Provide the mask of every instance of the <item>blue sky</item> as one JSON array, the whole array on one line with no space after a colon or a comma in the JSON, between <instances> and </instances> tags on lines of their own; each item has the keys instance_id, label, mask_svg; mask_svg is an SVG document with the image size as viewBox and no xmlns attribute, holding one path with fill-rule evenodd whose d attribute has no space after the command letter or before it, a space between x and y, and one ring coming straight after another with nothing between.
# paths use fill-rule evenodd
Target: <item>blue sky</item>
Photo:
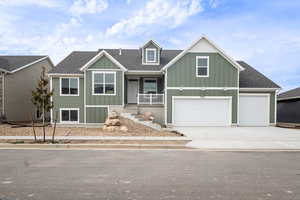
<instances>
[{"instance_id":1,"label":"blue sky","mask_svg":"<svg viewBox=\"0 0 300 200\"><path fill-rule=\"evenodd\" d=\"M164 49L172 49L177 48L184 49L203 34L206 35L237 60L244 60L279 84L285 90L300 86L300 1L292 0L151 0L145 1L139 0L12 0L0 0L0 54L26 55L35 54L47 54L56 64L73 50L96 50L100 48L137 48L150 39L155 39Z\"/></svg>"}]
</instances>

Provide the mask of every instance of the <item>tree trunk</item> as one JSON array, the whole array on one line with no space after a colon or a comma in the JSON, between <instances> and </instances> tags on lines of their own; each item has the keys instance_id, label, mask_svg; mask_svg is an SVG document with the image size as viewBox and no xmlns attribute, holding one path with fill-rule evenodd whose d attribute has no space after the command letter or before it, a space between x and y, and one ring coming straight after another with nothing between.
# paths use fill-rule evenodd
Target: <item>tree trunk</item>
<instances>
[{"instance_id":1,"label":"tree trunk","mask_svg":"<svg viewBox=\"0 0 300 200\"><path fill-rule=\"evenodd\" d=\"M43 105L43 140L45 143L46 139L45 126L45 110Z\"/></svg>"},{"instance_id":2,"label":"tree trunk","mask_svg":"<svg viewBox=\"0 0 300 200\"><path fill-rule=\"evenodd\" d=\"M35 143L37 141L36 132L35 131L35 127L34 120L31 113L29 113L29 116L32 123L32 125L34 137Z\"/></svg>"},{"instance_id":3,"label":"tree trunk","mask_svg":"<svg viewBox=\"0 0 300 200\"><path fill-rule=\"evenodd\" d=\"M55 115L55 119L53 132L52 137L52 143L54 143L55 132L56 130L57 117L58 113L57 115L58 112L56 111Z\"/></svg>"}]
</instances>

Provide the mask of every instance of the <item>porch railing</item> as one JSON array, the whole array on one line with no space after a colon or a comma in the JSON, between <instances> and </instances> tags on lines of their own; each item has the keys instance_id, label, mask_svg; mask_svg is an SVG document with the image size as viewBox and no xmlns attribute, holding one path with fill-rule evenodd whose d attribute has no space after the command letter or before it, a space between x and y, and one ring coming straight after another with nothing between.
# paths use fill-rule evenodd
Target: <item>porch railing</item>
<instances>
[{"instance_id":1,"label":"porch railing","mask_svg":"<svg viewBox=\"0 0 300 200\"><path fill-rule=\"evenodd\" d=\"M138 98L137 100L138 104L144 104L153 105L160 104L164 104L164 94L138 94Z\"/></svg>"}]
</instances>

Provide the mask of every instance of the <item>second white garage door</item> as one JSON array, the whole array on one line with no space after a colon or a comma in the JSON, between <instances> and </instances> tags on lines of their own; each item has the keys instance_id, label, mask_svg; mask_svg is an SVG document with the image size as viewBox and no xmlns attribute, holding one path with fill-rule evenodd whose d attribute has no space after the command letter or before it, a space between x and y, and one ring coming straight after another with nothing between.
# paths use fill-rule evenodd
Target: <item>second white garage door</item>
<instances>
[{"instance_id":1,"label":"second white garage door","mask_svg":"<svg viewBox=\"0 0 300 200\"><path fill-rule=\"evenodd\" d=\"M173 124L176 126L227 126L231 125L231 97L173 97Z\"/></svg>"},{"instance_id":2,"label":"second white garage door","mask_svg":"<svg viewBox=\"0 0 300 200\"><path fill-rule=\"evenodd\" d=\"M239 125L242 126L268 126L269 124L269 116L270 98L269 94L240 94L239 101Z\"/></svg>"}]
</instances>

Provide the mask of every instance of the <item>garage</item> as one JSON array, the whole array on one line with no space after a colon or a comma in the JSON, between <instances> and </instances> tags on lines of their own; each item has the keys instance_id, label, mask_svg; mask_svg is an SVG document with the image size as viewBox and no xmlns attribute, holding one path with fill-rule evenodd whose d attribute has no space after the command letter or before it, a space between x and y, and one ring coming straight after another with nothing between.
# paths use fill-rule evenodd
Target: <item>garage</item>
<instances>
[{"instance_id":1,"label":"garage","mask_svg":"<svg viewBox=\"0 0 300 200\"><path fill-rule=\"evenodd\" d=\"M232 103L231 97L173 97L173 102L172 106L173 110L173 114L172 118L174 126L227 126L231 125L231 101Z\"/></svg>"},{"instance_id":2,"label":"garage","mask_svg":"<svg viewBox=\"0 0 300 200\"><path fill-rule=\"evenodd\" d=\"M269 121L270 95L268 94L240 94L239 101L239 125L242 126L267 126L269 125Z\"/></svg>"}]
</instances>

